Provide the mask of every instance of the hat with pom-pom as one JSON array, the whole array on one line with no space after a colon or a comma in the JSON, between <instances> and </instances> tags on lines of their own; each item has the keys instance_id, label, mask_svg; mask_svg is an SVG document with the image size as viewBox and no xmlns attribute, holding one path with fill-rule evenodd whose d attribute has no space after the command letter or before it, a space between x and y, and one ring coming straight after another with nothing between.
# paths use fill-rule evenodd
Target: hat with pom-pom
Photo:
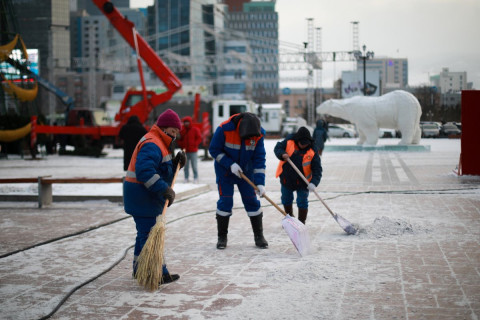
<instances>
[{"instance_id":1,"label":"hat with pom-pom","mask_svg":"<svg viewBox=\"0 0 480 320\"><path fill-rule=\"evenodd\" d=\"M172 127L176 128L180 130L181 128L181 121L177 113L175 112L171 109L167 109L167 110L160 114L157 120L156 124L158 127L162 127L166 128L168 127Z\"/></svg>"}]
</instances>

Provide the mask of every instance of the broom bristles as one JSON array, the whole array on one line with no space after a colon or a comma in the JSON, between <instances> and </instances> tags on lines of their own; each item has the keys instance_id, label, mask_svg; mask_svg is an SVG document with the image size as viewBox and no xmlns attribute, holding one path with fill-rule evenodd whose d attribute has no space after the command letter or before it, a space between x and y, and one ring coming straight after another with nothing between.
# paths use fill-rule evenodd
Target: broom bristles
<instances>
[{"instance_id":1,"label":"broom bristles","mask_svg":"<svg viewBox=\"0 0 480 320\"><path fill-rule=\"evenodd\" d=\"M162 269L164 262L164 251L165 231L166 229L164 215L162 214L157 217L156 223L150 232L147 240L138 258L136 276L137 282L142 286L151 291L157 290L161 281Z\"/></svg>"}]
</instances>

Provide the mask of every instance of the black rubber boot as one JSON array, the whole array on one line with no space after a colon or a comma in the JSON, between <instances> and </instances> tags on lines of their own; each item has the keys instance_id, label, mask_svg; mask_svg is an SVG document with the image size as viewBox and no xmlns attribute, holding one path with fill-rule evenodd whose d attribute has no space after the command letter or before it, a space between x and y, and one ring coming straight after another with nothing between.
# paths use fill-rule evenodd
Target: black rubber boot
<instances>
[{"instance_id":1,"label":"black rubber boot","mask_svg":"<svg viewBox=\"0 0 480 320\"><path fill-rule=\"evenodd\" d=\"M293 217L294 217L293 210L293 205L291 204L289 205L284 205L284 211L289 215Z\"/></svg>"},{"instance_id":2,"label":"black rubber boot","mask_svg":"<svg viewBox=\"0 0 480 320\"><path fill-rule=\"evenodd\" d=\"M181 277L177 274L173 274L167 273L169 274L163 274L162 276L159 284L167 284L175 281L179 279Z\"/></svg>"},{"instance_id":3,"label":"black rubber boot","mask_svg":"<svg viewBox=\"0 0 480 320\"><path fill-rule=\"evenodd\" d=\"M299 208L298 210L299 212L298 216L298 220L302 222L304 224L306 224L306 220L308 212L308 207L307 209L303 209Z\"/></svg>"},{"instance_id":4,"label":"black rubber boot","mask_svg":"<svg viewBox=\"0 0 480 320\"><path fill-rule=\"evenodd\" d=\"M217 245L217 249L225 249L227 245L227 238L229 221L230 217L228 215L227 217L216 214L217 224L218 238Z\"/></svg>"},{"instance_id":5,"label":"black rubber boot","mask_svg":"<svg viewBox=\"0 0 480 320\"><path fill-rule=\"evenodd\" d=\"M251 222L254 235L254 238L256 246L262 249L264 249L268 248L268 243L265 239L263 235L263 225L262 221L263 217L263 213L259 214L260 215L250 217Z\"/></svg>"}]
</instances>

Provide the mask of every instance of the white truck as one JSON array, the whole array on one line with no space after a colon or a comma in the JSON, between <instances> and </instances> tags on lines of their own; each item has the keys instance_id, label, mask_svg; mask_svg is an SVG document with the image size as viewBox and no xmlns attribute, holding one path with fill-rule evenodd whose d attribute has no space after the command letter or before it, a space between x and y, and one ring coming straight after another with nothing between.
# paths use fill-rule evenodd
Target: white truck
<instances>
[{"instance_id":1,"label":"white truck","mask_svg":"<svg viewBox=\"0 0 480 320\"><path fill-rule=\"evenodd\" d=\"M216 129L222 122L229 119L233 115L238 113L247 112L256 113L256 105L254 102L247 100L217 100L212 102L212 128L214 133Z\"/></svg>"},{"instance_id":2,"label":"white truck","mask_svg":"<svg viewBox=\"0 0 480 320\"><path fill-rule=\"evenodd\" d=\"M275 133L277 134L281 132L281 127L283 119L283 112L281 104L265 104L259 105L252 101L248 100L216 100L212 102L212 127L213 133L220 124L234 114L245 112L250 112L258 115L261 120L262 127L264 128L267 133Z\"/></svg>"},{"instance_id":3,"label":"white truck","mask_svg":"<svg viewBox=\"0 0 480 320\"><path fill-rule=\"evenodd\" d=\"M284 117L284 112L282 106L282 104L278 103L274 103L270 104L263 104L257 105L257 114L261 119L262 126L265 130L267 134L280 134L282 129L282 125Z\"/></svg>"}]
</instances>

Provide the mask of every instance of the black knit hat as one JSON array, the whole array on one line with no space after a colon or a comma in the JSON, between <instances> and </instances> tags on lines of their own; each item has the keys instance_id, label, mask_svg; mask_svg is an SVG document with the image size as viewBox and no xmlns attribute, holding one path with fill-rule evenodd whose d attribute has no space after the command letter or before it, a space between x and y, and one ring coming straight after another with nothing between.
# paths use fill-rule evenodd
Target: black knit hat
<instances>
[{"instance_id":1,"label":"black knit hat","mask_svg":"<svg viewBox=\"0 0 480 320\"><path fill-rule=\"evenodd\" d=\"M240 117L238 125L239 127L239 134L242 140L243 139L247 139L255 136L257 137L261 136L261 128L260 121L256 115L252 113L246 112L241 114L240 113Z\"/></svg>"},{"instance_id":2,"label":"black knit hat","mask_svg":"<svg viewBox=\"0 0 480 320\"><path fill-rule=\"evenodd\" d=\"M309 130L305 127L300 127L297 132L294 136L294 140L297 144L300 143L304 145L311 145L313 141Z\"/></svg>"}]
</instances>

